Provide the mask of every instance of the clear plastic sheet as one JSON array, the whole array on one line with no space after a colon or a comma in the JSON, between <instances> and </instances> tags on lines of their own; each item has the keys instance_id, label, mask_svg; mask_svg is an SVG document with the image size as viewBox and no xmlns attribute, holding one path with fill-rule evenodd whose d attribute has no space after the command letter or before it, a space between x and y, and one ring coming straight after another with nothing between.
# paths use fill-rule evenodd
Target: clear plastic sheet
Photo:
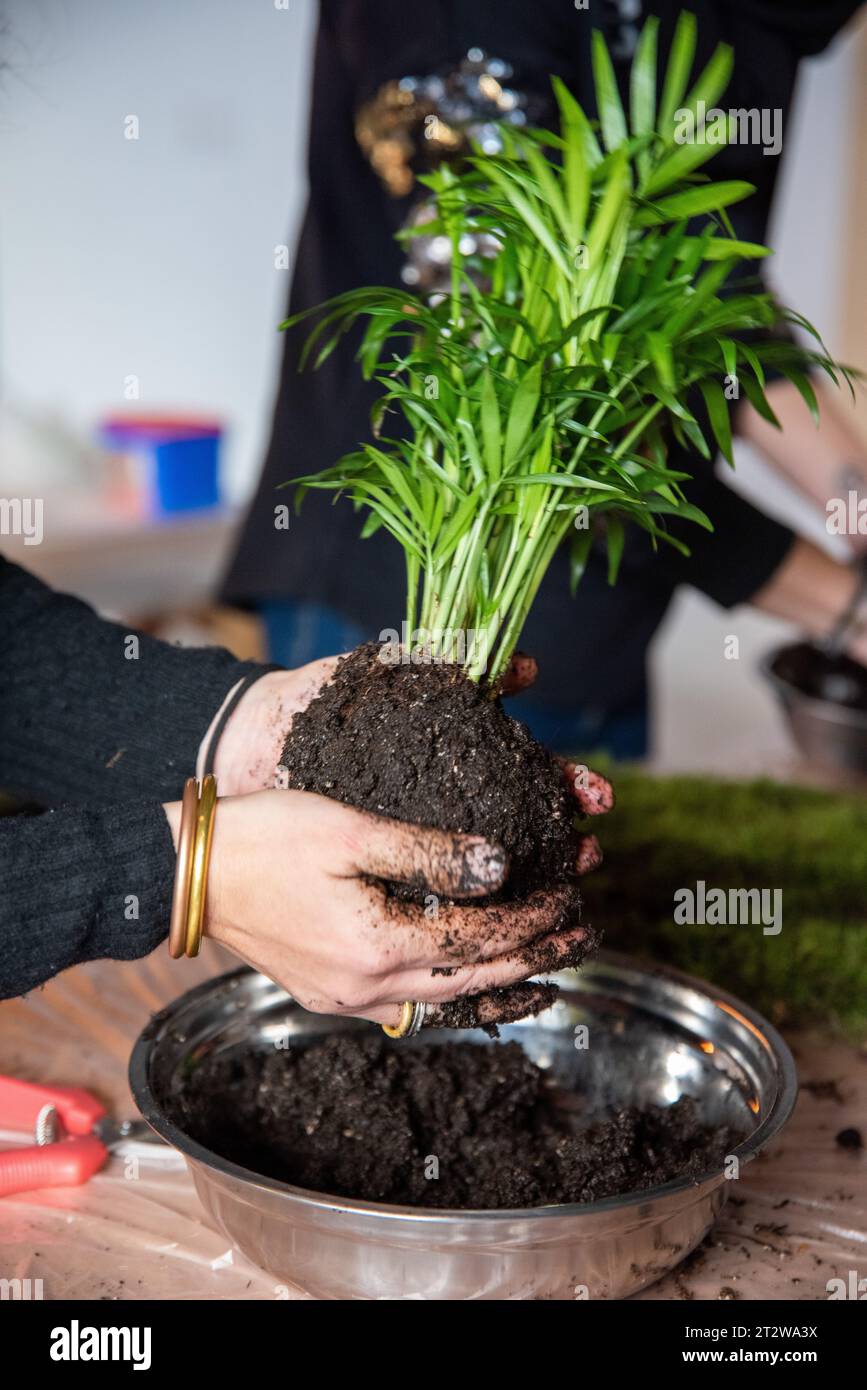
<instances>
[{"instance_id":1,"label":"clear plastic sheet","mask_svg":"<svg viewBox=\"0 0 867 1390\"><path fill-rule=\"evenodd\" d=\"M835 1141L840 1130L857 1127L867 1141L867 1051L790 1035L803 1087L795 1115L779 1141L744 1171L708 1240L681 1267L638 1297L649 1299L827 1299L830 1279L867 1278L867 1151L846 1150ZM137 1145L117 1155L84 1187L21 1194L0 1200L0 1278L40 1279L44 1299L280 1299L304 1297L245 1261L206 1220L185 1167L166 1154L148 1159L148 1147ZM101 962L71 970L27 998L0 1004L0 1071L23 1079L86 1087L103 1100L117 1119L135 1114L125 1075L131 1044L151 1014L191 986L237 963L234 958L207 943L198 961L171 962L164 950L133 963Z\"/></svg>"}]
</instances>

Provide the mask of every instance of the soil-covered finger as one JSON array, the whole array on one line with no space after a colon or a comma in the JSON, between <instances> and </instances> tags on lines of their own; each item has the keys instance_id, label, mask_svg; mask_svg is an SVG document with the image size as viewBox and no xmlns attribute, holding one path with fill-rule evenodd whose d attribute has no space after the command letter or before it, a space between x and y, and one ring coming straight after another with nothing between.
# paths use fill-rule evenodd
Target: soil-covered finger
<instances>
[{"instance_id":1,"label":"soil-covered finger","mask_svg":"<svg viewBox=\"0 0 867 1390\"><path fill-rule=\"evenodd\" d=\"M505 880L508 866L506 856L501 847L481 837L457 834L421 826L406 825L381 818L365 816L366 826L363 844L356 851L355 862L358 872L429 893L459 899L490 895L498 890Z\"/></svg>"},{"instance_id":2,"label":"soil-covered finger","mask_svg":"<svg viewBox=\"0 0 867 1390\"><path fill-rule=\"evenodd\" d=\"M382 987L387 993L387 998L418 999L434 1003L442 1003L466 994L474 994L520 982L533 975L578 966L597 943L597 936L592 928L581 926L565 931L552 933L518 949L495 959L452 968L414 969L404 971L383 981Z\"/></svg>"},{"instance_id":3,"label":"soil-covered finger","mask_svg":"<svg viewBox=\"0 0 867 1390\"><path fill-rule=\"evenodd\" d=\"M559 758L566 782L581 814L594 816L605 814L613 809L615 802L614 790L610 782L600 774L593 771L582 764L563 758Z\"/></svg>"},{"instance_id":4,"label":"soil-covered finger","mask_svg":"<svg viewBox=\"0 0 867 1390\"><path fill-rule=\"evenodd\" d=\"M425 920L426 934L423 944L427 954L424 958L442 966L462 962L482 961L499 957L542 936L579 925L583 898L576 882L570 882L533 893L523 901L474 906L442 904L436 913Z\"/></svg>"},{"instance_id":5,"label":"soil-covered finger","mask_svg":"<svg viewBox=\"0 0 867 1390\"><path fill-rule=\"evenodd\" d=\"M579 838L575 864L575 874L584 875L598 868L603 863L603 855L600 843L595 835L584 835Z\"/></svg>"},{"instance_id":6,"label":"soil-covered finger","mask_svg":"<svg viewBox=\"0 0 867 1390\"><path fill-rule=\"evenodd\" d=\"M533 685L538 675L538 666L534 657L522 652L514 652L509 665L503 675L500 684L500 693L505 696L515 695Z\"/></svg>"},{"instance_id":7,"label":"soil-covered finger","mask_svg":"<svg viewBox=\"0 0 867 1390\"><path fill-rule=\"evenodd\" d=\"M534 893L522 902L471 906L441 901L433 894L422 906L392 897L380 883L368 881L365 885L364 926L380 944L384 962L390 969L420 967L447 976L460 966L500 958L544 936L580 925L582 906L581 892L576 880Z\"/></svg>"},{"instance_id":8,"label":"soil-covered finger","mask_svg":"<svg viewBox=\"0 0 867 1390\"><path fill-rule=\"evenodd\" d=\"M555 1002L559 992L557 985L534 982L524 982L512 986L465 997L444 1004L429 1006L424 1027L455 1029L482 1028L496 1035L497 1027L523 1018L537 1015Z\"/></svg>"}]
</instances>

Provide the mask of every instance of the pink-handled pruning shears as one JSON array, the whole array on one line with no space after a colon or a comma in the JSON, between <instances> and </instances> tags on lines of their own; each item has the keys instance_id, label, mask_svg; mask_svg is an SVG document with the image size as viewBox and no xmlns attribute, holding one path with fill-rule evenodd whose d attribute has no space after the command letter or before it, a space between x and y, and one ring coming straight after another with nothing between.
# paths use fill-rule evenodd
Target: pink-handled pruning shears
<instances>
[{"instance_id":1,"label":"pink-handled pruning shears","mask_svg":"<svg viewBox=\"0 0 867 1390\"><path fill-rule=\"evenodd\" d=\"M33 1132L36 1142L27 1147L0 1151L0 1196L46 1187L79 1185L85 1182L103 1166L112 1145L131 1136L141 1126L146 1131L145 1122L133 1121L118 1124L111 1120L104 1106L92 1095L81 1088L39 1085L0 1075L0 1128Z\"/></svg>"}]
</instances>

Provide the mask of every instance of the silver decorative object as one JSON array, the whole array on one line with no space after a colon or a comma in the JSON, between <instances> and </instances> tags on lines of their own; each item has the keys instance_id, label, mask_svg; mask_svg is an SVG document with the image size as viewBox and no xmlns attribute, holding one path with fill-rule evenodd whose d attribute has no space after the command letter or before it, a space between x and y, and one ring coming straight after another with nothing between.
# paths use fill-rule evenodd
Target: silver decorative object
<instances>
[{"instance_id":1,"label":"silver decorative object","mask_svg":"<svg viewBox=\"0 0 867 1390\"><path fill-rule=\"evenodd\" d=\"M356 115L356 134L358 142L391 195L406 196L414 189L416 174L468 153L475 142L489 155L502 149L501 124L519 127L527 124L531 104L526 96L507 85L513 70L503 59L487 56L481 48L471 48L458 67L445 74L407 76L384 85ZM442 293L448 288L451 248L441 237L412 237L402 272L404 283L424 294ZM497 243L492 236L480 236L473 247L462 247L462 254L483 259L496 253ZM423 199L413 207L404 225L416 226L433 216L430 201Z\"/></svg>"}]
</instances>

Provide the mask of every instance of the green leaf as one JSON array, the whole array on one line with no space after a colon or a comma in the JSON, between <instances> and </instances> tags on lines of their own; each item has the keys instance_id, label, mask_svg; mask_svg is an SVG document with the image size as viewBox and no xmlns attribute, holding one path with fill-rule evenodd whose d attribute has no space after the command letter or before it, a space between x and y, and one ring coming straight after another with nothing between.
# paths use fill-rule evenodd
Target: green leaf
<instances>
[{"instance_id":1,"label":"green leaf","mask_svg":"<svg viewBox=\"0 0 867 1390\"><path fill-rule=\"evenodd\" d=\"M765 382L765 374L759 358L749 345L741 342L738 346L741 354L751 367L754 373L760 387L764 388Z\"/></svg>"},{"instance_id":2,"label":"green leaf","mask_svg":"<svg viewBox=\"0 0 867 1390\"><path fill-rule=\"evenodd\" d=\"M599 431L572 419L568 419L563 421L562 427L571 433L575 433L579 435L583 438L587 438L602 442L606 442L607 436Z\"/></svg>"},{"instance_id":3,"label":"green leaf","mask_svg":"<svg viewBox=\"0 0 867 1390\"><path fill-rule=\"evenodd\" d=\"M565 141L564 170L566 197L572 224L572 234L576 245L584 233L590 190L590 172L601 160L602 154L585 114L572 95L558 77L552 77L552 84L560 112L561 126Z\"/></svg>"},{"instance_id":4,"label":"green leaf","mask_svg":"<svg viewBox=\"0 0 867 1390\"><path fill-rule=\"evenodd\" d=\"M714 108L717 101L727 87L731 76L734 58L733 50L729 44L720 43L683 103L685 107L695 110L701 101L706 110Z\"/></svg>"},{"instance_id":5,"label":"green leaf","mask_svg":"<svg viewBox=\"0 0 867 1390\"><path fill-rule=\"evenodd\" d=\"M602 151L586 115L571 92L557 76L553 76L552 84L560 111L560 120L563 127L567 152L574 147L581 152L582 161L586 166L586 170L594 170L602 161Z\"/></svg>"},{"instance_id":6,"label":"green leaf","mask_svg":"<svg viewBox=\"0 0 867 1390\"><path fill-rule=\"evenodd\" d=\"M469 412L465 401L465 414L458 417L457 424L463 440L467 458L470 464L474 481L479 487L483 487L487 481L477 443L473 425L469 417Z\"/></svg>"},{"instance_id":7,"label":"green leaf","mask_svg":"<svg viewBox=\"0 0 867 1390\"><path fill-rule=\"evenodd\" d=\"M782 428L781 423L768 402L764 389L759 383L748 376L741 377L741 383L749 401L761 417L778 429Z\"/></svg>"},{"instance_id":8,"label":"green leaf","mask_svg":"<svg viewBox=\"0 0 867 1390\"><path fill-rule=\"evenodd\" d=\"M557 265L561 273L567 277L570 273L569 268L564 258L562 249L544 218L529 196L519 190L516 178L504 176L499 169L491 167L491 179L500 186L509 202L523 219L529 229L545 249Z\"/></svg>"},{"instance_id":9,"label":"green leaf","mask_svg":"<svg viewBox=\"0 0 867 1390\"><path fill-rule=\"evenodd\" d=\"M652 206L643 207L634 219L634 226L648 226L711 213L742 200L755 191L754 186L738 179L700 186L656 200Z\"/></svg>"},{"instance_id":10,"label":"green leaf","mask_svg":"<svg viewBox=\"0 0 867 1390\"><path fill-rule=\"evenodd\" d=\"M725 262L716 264L705 270L694 289L683 295L683 302L680 308L666 320L664 328L671 338L678 338L687 326L695 321L698 315L713 298L718 288L723 284L729 273L729 264ZM703 327L707 328L711 316L705 315L701 320Z\"/></svg>"},{"instance_id":11,"label":"green leaf","mask_svg":"<svg viewBox=\"0 0 867 1390\"><path fill-rule=\"evenodd\" d=\"M572 319L559 335L548 342L548 350L553 353L576 337L579 329L589 322L612 311L616 306L605 304L595 306Z\"/></svg>"},{"instance_id":12,"label":"green leaf","mask_svg":"<svg viewBox=\"0 0 867 1390\"><path fill-rule=\"evenodd\" d=\"M711 221L703 226L700 235L694 238L685 238L678 253L680 263L677 274L691 278L695 276L705 258L704 252L714 239L717 230Z\"/></svg>"},{"instance_id":13,"label":"green leaf","mask_svg":"<svg viewBox=\"0 0 867 1390\"><path fill-rule=\"evenodd\" d=\"M711 379L700 382L700 387L705 403L714 437L721 452L730 465L734 467L734 462L731 431L728 406L723 390L718 381Z\"/></svg>"},{"instance_id":14,"label":"green leaf","mask_svg":"<svg viewBox=\"0 0 867 1390\"><path fill-rule=\"evenodd\" d=\"M505 470L511 466L530 433L534 416L541 394L541 364L535 364L526 371L515 391L507 422L503 464Z\"/></svg>"},{"instance_id":15,"label":"green leaf","mask_svg":"<svg viewBox=\"0 0 867 1390\"><path fill-rule=\"evenodd\" d=\"M608 517L606 525L606 534L608 561L608 585L615 585L623 553L625 535L623 523L618 517L612 515Z\"/></svg>"},{"instance_id":16,"label":"green leaf","mask_svg":"<svg viewBox=\"0 0 867 1390\"><path fill-rule=\"evenodd\" d=\"M591 275L597 275L597 269L611 249L610 244L619 218L630 191L628 165L625 154L619 151L607 185L591 224L587 244L587 250ZM582 296L582 309L586 310L594 306L591 302L592 280Z\"/></svg>"},{"instance_id":17,"label":"green leaf","mask_svg":"<svg viewBox=\"0 0 867 1390\"><path fill-rule=\"evenodd\" d=\"M711 452L704 435L697 421L693 419L680 421L682 430L686 438L703 458L710 460Z\"/></svg>"},{"instance_id":18,"label":"green leaf","mask_svg":"<svg viewBox=\"0 0 867 1390\"><path fill-rule=\"evenodd\" d=\"M668 60L659 112L658 131L669 142L673 137L674 112L682 105L693 64L696 44L696 23L694 15L684 10L679 16Z\"/></svg>"},{"instance_id":19,"label":"green leaf","mask_svg":"<svg viewBox=\"0 0 867 1390\"><path fill-rule=\"evenodd\" d=\"M737 378L737 348L735 342L728 338L719 338L718 343L722 356L725 369L726 375L732 378Z\"/></svg>"},{"instance_id":20,"label":"green leaf","mask_svg":"<svg viewBox=\"0 0 867 1390\"><path fill-rule=\"evenodd\" d=\"M659 21L654 17L649 17L642 28L633 59L630 78L630 116L633 133L644 136L652 134L655 128L656 102L656 70L657 40ZM651 154L648 148L637 153L636 162L640 174L644 179L651 168Z\"/></svg>"},{"instance_id":21,"label":"green leaf","mask_svg":"<svg viewBox=\"0 0 867 1390\"><path fill-rule=\"evenodd\" d=\"M489 476L494 481L499 479L502 469L501 444L501 426L498 399L490 371L487 367L482 376L480 418L484 451Z\"/></svg>"},{"instance_id":22,"label":"green leaf","mask_svg":"<svg viewBox=\"0 0 867 1390\"><path fill-rule=\"evenodd\" d=\"M598 111L605 148L610 152L615 150L628 140L628 130L611 59L603 36L600 31L594 29L591 44L591 56Z\"/></svg>"},{"instance_id":23,"label":"green leaf","mask_svg":"<svg viewBox=\"0 0 867 1390\"><path fill-rule=\"evenodd\" d=\"M771 249L757 243L747 242L723 236L713 236L703 242L701 254L704 260L711 261L750 259L764 258L772 254ZM697 244L694 238L685 238L681 251L685 256Z\"/></svg>"},{"instance_id":24,"label":"green leaf","mask_svg":"<svg viewBox=\"0 0 867 1390\"><path fill-rule=\"evenodd\" d=\"M664 386L669 389L676 389L675 374L671 350L669 342L663 334L654 331L646 334L645 340L650 358L654 365Z\"/></svg>"},{"instance_id":25,"label":"green leaf","mask_svg":"<svg viewBox=\"0 0 867 1390\"><path fill-rule=\"evenodd\" d=\"M592 530L589 528L577 531L570 544L570 592L574 598L579 582L583 576L593 544L594 538Z\"/></svg>"},{"instance_id":26,"label":"green leaf","mask_svg":"<svg viewBox=\"0 0 867 1390\"><path fill-rule=\"evenodd\" d=\"M688 558L691 553L687 545L680 539L661 527L657 527L650 516L639 515L632 519L652 535L654 542L654 549L656 540L663 540L683 556Z\"/></svg>"},{"instance_id":27,"label":"green leaf","mask_svg":"<svg viewBox=\"0 0 867 1390\"><path fill-rule=\"evenodd\" d=\"M817 397L810 381L803 373L790 369L785 369L787 377L793 383L807 405L814 423L818 426L820 421L819 407Z\"/></svg>"},{"instance_id":28,"label":"green leaf","mask_svg":"<svg viewBox=\"0 0 867 1390\"><path fill-rule=\"evenodd\" d=\"M569 242L575 235L575 229L572 224L571 216L561 189L559 180L550 162L532 142L526 141L522 146L525 158L539 185L540 194L554 213L560 225L563 237Z\"/></svg>"},{"instance_id":29,"label":"green leaf","mask_svg":"<svg viewBox=\"0 0 867 1390\"><path fill-rule=\"evenodd\" d=\"M665 231L660 240L659 232L654 234L653 255L648 273L643 286L642 301L645 301L658 292L665 283L685 240L686 221Z\"/></svg>"},{"instance_id":30,"label":"green leaf","mask_svg":"<svg viewBox=\"0 0 867 1390\"><path fill-rule=\"evenodd\" d=\"M673 515L693 522L711 533L714 529L710 520L702 510L692 504L682 500L672 502L665 499L655 499L647 503L647 510L654 514L664 514Z\"/></svg>"},{"instance_id":31,"label":"green leaf","mask_svg":"<svg viewBox=\"0 0 867 1390\"><path fill-rule=\"evenodd\" d=\"M657 383L654 394L664 405L667 410L677 419L684 421L694 421L694 417L677 395L665 390L660 383Z\"/></svg>"},{"instance_id":32,"label":"green leaf","mask_svg":"<svg viewBox=\"0 0 867 1390\"><path fill-rule=\"evenodd\" d=\"M623 495L623 489L589 476L553 472L551 473L534 473L519 475L510 475L506 481L509 485L518 487L542 485L551 485L563 488L579 488L619 495Z\"/></svg>"},{"instance_id":33,"label":"green leaf","mask_svg":"<svg viewBox=\"0 0 867 1390\"><path fill-rule=\"evenodd\" d=\"M650 174L641 190L645 196L652 196L664 191L667 187L686 178L715 156L725 144L729 143L731 136L731 119L726 115L725 126L725 140L720 142L712 141L706 138L679 144L665 158L661 160Z\"/></svg>"},{"instance_id":34,"label":"green leaf","mask_svg":"<svg viewBox=\"0 0 867 1390\"><path fill-rule=\"evenodd\" d=\"M402 523L399 516L395 514L387 499L383 500L381 491L367 488L360 498L364 504L381 518L382 523L400 543L406 550L422 559L422 553L409 529Z\"/></svg>"},{"instance_id":35,"label":"green leaf","mask_svg":"<svg viewBox=\"0 0 867 1390\"><path fill-rule=\"evenodd\" d=\"M383 478L405 509L406 524L424 524L418 500L398 464L381 451L368 446L369 455L374 458Z\"/></svg>"}]
</instances>

